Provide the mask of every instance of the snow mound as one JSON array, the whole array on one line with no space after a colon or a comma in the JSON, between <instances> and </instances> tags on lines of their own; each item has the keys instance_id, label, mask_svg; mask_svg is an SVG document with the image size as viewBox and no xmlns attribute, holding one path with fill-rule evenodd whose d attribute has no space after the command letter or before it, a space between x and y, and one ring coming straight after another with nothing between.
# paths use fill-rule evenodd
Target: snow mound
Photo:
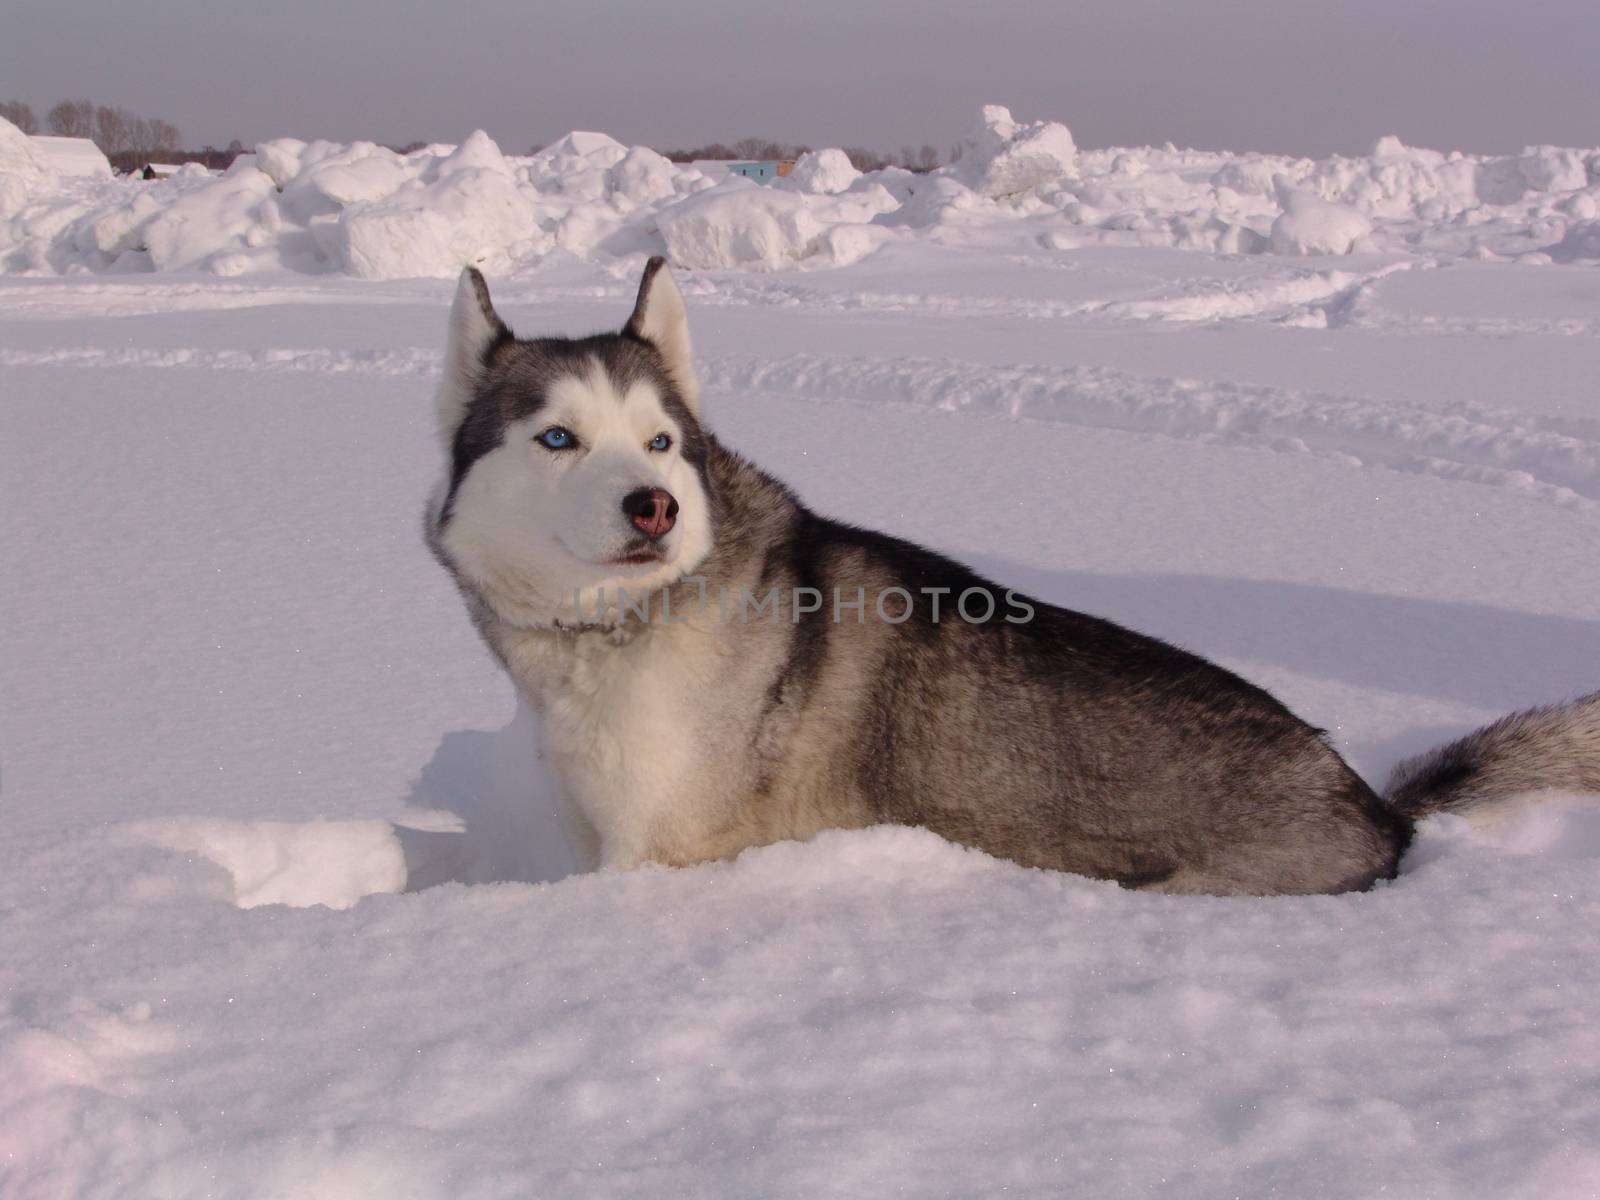
<instances>
[{"instance_id":1,"label":"snow mound","mask_svg":"<svg viewBox=\"0 0 1600 1200\"><path fill-rule=\"evenodd\" d=\"M408 879L406 860L392 823L384 820L320 821L304 824L196 819L135 826L134 835L170 850L201 856L225 870L232 879L235 903L242 909L275 903L300 908L320 905L345 910L367 895L401 893Z\"/></svg>"},{"instance_id":2,"label":"snow mound","mask_svg":"<svg viewBox=\"0 0 1600 1200\"><path fill-rule=\"evenodd\" d=\"M436 181L425 185L412 181L386 199L352 204L340 214L336 238L331 240L349 273L363 278L450 277L468 263L490 262L500 264L549 249L553 239L541 229L530 199L518 186L504 157L485 133L477 131L429 171Z\"/></svg>"},{"instance_id":3,"label":"snow mound","mask_svg":"<svg viewBox=\"0 0 1600 1200\"><path fill-rule=\"evenodd\" d=\"M1600 151L1535 145L1513 156L1476 156L1408 146L1395 136L1380 137L1365 155L1317 160L1154 147L1079 149L1066 125L1047 120L1018 122L1007 108L985 106L956 163L924 175L893 166L861 174L836 147L805 154L792 173L763 188L728 176L725 163L680 164L598 132L572 131L526 158L506 154L483 132L402 155L371 143L269 139L220 176L191 163L168 179L152 182L54 171L13 127L5 137L0 182L0 270L50 273L203 270L224 274L274 270L341 273L367 279L448 276L472 261L499 272L534 271L555 252L608 267L665 251L684 269L764 270L848 264L901 236L1004 253L1106 246L1164 247L1225 254L1343 255L1356 250L1435 262L1461 258L1572 264L1591 262L1582 226L1600 219Z\"/></svg>"},{"instance_id":4,"label":"snow mound","mask_svg":"<svg viewBox=\"0 0 1600 1200\"><path fill-rule=\"evenodd\" d=\"M0 116L0 219L25 207L31 197L53 188L57 185L56 173L34 141L9 121Z\"/></svg>"},{"instance_id":5,"label":"snow mound","mask_svg":"<svg viewBox=\"0 0 1600 1200\"><path fill-rule=\"evenodd\" d=\"M1549 146L1539 146L1526 149L1518 161L1518 167L1529 188L1539 192L1556 193L1573 191L1587 186L1589 179L1584 156L1578 150Z\"/></svg>"},{"instance_id":6,"label":"snow mound","mask_svg":"<svg viewBox=\"0 0 1600 1200\"><path fill-rule=\"evenodd\" d=\"M660 154L648 148L640 146L631 149L609 169L609 183L614 203L625 203L630 206L648 205L653 202L673 197L677 190L675 169L672 163Z\"/></svg>"},{"instance_id":7,"label":"snow mound","mask_svg":"<svg viewBox=\"0 0 1600 1200\"><path fill-rule=\"evenodd\" d=\"M112 178L113 172L105 153L90 138L35 135L31 139L59 176L104 179Z\"/></svg>"},{"instance_id":8,"label":"snow mound","mask_svg":"<svg viewBox=\"0 0 1600 1200\"><path fill-rule=\"evenodd\" d=\"M806 153L796 162L790 174L776 181L779 185L802 192L833 194L847 191L862 175L853 165L843 150L831 148Z\"/></svg>"},{"instance_id":9,"label":"snow mound","mask_svg":"<svg viewBox=\"0 0 1600 1200\"><path fill-rule=\"evenodd\" d=\"M962 157L949 169L964 185L986 196L997 198L1022 195L1074 171L1078 151L1067 126L1046 120L1019 126L1006 106L985 105L975 130L964 140Z\"/></svg>"},{"instance_id":10,"label":"snow mound","mask_svg":"<svg viewBox=\"0 0 1600 1200\"><path fill-rule=\"evenodd\" d=\"M695 269L713 269L745 266L771 269L812 254L823 228L800 196L742 181L728 183L662 211L657 222L673 263Z\"/></svg>"},{"instance_id":11,"label":"snow mound","mask_svg":"<svg viewBox=\"0 0 1600 1200\"><path fill-rule=\"evenodd\" d=\"M1547 250L1550 256L1556 262L1570 263L1584 260L1600 262L1600 221L1592 220L1576 224L1569 228L1561 240Z\"/></svg>"},{"instance_id":12,"label":"snow mound","mask_svg":"<svg viewBox=\"0 0 1600 1200\"><path fill-rule=\"evenodd\" d=\"M320 163L307 172L306 184L339 208L361 201L376 201L389 196L410 180L410 173L405 163L396 155L380 147L366 147L368 152L349 155Z\"/></svg>"},{"instance_id":13,"label":"snow mound","mask_svg":"<svg viewBox=\"0 0 1600 1200\"><path fill-rule=\"evenodd\" d=\"M257 170L220 179L215 185L189 191L156 214L143 229L143 244L156 270L179 269L199 265L209 259L263 244L278 228L278 210L270 177Z\"/></svg>"},{"instance_id":14,"label":"snow mound","mask_svg":"<svg viewBox=\"0 0 1600 1200\"><path fill-rule=\"evenodd\" d=\"M1274 253L1282 255L1344 255L1354 252L1373 230L1369 220L1353 208L1327 201L1311 192L1294 187L1280 176L1277 185L1283 211L1271 226L1271 248Z\"/></svg>"},{"instance_id":15,"label":"snow mound","mask_svg":"<svg viewBox=\"0 0 1600 1200\"><path fill-rule=\"evenodd\" d=\"M291 138L280 138L256 144L255 151L257 168L270 176L275 186L281 190L295 177L300 168L301 160L307 148L307 144L299 139Z\"/></svg>"}]
</instances>

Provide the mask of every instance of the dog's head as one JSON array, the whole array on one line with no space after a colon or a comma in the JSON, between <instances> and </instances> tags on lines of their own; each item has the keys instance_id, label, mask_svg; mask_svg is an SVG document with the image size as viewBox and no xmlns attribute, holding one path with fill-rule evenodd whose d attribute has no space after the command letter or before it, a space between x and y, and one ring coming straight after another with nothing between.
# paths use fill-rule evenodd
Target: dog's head
<instances>
[{"instance_id":1,"label":"dog's head","mask_svg":"<svg viewBox=\"0 0 1600 1200\"><path fill-rule=\"evenodd\" d=\"M708 440L698 420L699 401L683 299L662 258L653 258L646 267L634 311L621 332L582 338L517 339L495 312L483 277L472 267L463 271L450 315L449 337L438 401L440 430L446 453L445 474L429 511L430 543L443 562L474 589L501 619L518 626L547 626L601 613L623 588L634 598L693 573L711 549L713 520L707 471Z\"/></svg>"}]
</instances>

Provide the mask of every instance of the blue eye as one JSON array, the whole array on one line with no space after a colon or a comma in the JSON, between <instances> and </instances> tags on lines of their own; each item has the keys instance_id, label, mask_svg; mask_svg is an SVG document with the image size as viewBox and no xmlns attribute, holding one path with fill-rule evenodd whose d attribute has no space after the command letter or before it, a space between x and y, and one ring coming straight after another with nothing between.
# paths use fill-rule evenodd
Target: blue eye
<instances>
[{"instance_id":1,"label":"blue eye","mask_svg":"<svg viewBox=\"0 0 1600 1200\"><path fill-rule=\"evenodd\" d=\"M570 431L561 427L553 427L538 435L536 440L547 448L554 450L560 450L572 448L576 445L576 439Z\"/></svg>"},{"instance_id":2,"label":"blue eye","mask_svg":"<svg viewBox=\"0 0 1600 1200\"><path fill-rule=\"evenodd\" d=\"M663 433L655 436L648 444L648 448L653 451L659 452L663 452L670 448L672 441L668 434Z\"/></svg>"}]
</instances>

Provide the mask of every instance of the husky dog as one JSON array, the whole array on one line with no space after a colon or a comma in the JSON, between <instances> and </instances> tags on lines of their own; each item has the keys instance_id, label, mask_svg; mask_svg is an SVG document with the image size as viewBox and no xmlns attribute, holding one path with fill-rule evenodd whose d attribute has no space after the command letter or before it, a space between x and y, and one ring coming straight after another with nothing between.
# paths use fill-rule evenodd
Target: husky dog
<instances>
[{"instance_id":1,"label":"husky dog","mask_svg":"<svg viewBox=\"0 0 1600 1200\"><path fill-rule=\"evenodd\" d=\"M661 258L647 264L634 311L619 334L519 340L497 316L481 274L467 268L456 291L438 408L446 471L427 512L427 542L459 586L476 627L540 718L544 755L580 816L600 865L691 864L831 828L910 823L1001 857L1158 891L1242 895L1343 892L1393 877L1417 816L1542 787L1600 791L1600 695L1510 718L1399 768L1387 800L1374 793L1314 730L1264 691L1196 656L1103 620L1017 596L930 550L814 514L777 481L722 446L704 424L683 299Z\"/></svg>"}]
</instances>

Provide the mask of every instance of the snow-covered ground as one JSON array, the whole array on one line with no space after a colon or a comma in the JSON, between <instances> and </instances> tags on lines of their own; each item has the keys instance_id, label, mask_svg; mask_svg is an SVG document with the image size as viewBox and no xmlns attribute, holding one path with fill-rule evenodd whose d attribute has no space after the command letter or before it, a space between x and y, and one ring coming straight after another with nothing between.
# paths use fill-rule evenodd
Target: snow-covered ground
<instances>
[{"instance_id":1,"label":"snow-covered ground","mask_svg":"<svg viewBox=\"0 0 1600 1200\"><path fill-rule=\"evenodd\" d=\"M1437 156L1435 208L1353 194L1417 169L1424 151L1287 168L1254 155L1078 151L1052 129L1022 126L904 196L819 157L791 190L697 183L629 151L594 174L582 134L564 161L513 160L503 185L450 185L466 171L498 172L479 141L398 168L375 152L342 164L352 200L306 217L332 186L303 149L260 181L196 176L139 185L11 172L0 297L0 1196L17 1197L1035 1196L1581 1198L1600 1194L1600 797L1554 798L1488 830L1432 818L1396 882L1356 896L1260 900L1171 899L1014 867L903 828L830 835L698 869L573 876L523 714L419 540L420 508L436 467L430 407L451 283L398 276L452 270L484 227L473 204L547 197L519 250L485 249L498 305L520 332L582 332L621 324L646 252L677 256L715 427L823 510L934 544L1021 588L1180 642L1273 689L1376 781L1396 759L1512 709L1600 687L1600 257L1583 249L1596 191L1591 152L1541 151L1501 163ZM1240 206L1236 232L1185 241L1181 206L1200 193ZM112 213L144 231L112 256ZM248 246L266 199L280 224Z\"/></svg>"}]
</instances>

